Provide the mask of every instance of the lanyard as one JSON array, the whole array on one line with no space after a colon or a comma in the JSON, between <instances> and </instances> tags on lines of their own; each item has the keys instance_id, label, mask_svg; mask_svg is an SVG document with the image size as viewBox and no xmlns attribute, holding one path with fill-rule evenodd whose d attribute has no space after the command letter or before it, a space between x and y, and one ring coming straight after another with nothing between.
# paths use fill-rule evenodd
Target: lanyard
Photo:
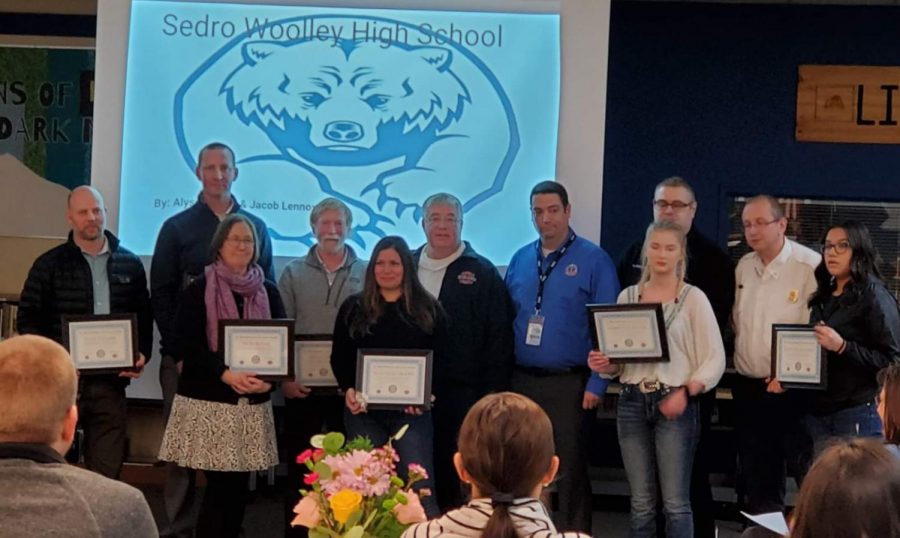
<instances>
[{"instance_id":1,"label":"lanyard","mask_svg":"<svg viewBox=\"0 0 900 538\"><path fill-rule=\"evenodd\" d=\"M537 254L537 268L539 280L535 305L535 310L536 314L540 313L542 305L542 301L544 289L544 284L560 260L574 242L576 238L576 235L573 231L564 245L559 250L555 252L556 256L548 265L547 269L542 271L542 267L541 244L539 239L536 244ZM551 253L548 256L549 259L555 253Z\"/></svg>"}]
</instances>

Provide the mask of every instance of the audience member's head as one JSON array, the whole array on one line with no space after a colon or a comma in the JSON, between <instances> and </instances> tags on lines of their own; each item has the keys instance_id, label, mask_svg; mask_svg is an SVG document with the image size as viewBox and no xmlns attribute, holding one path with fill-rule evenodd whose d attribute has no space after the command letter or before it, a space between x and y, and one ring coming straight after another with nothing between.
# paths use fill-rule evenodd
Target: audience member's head
<instances>
[{"instance_id":1,"label":"audience member's head","mask_svg":"<svg viewBox=\"0 0 900 538\"><path fill-rule=\"evenodd\" d=\"M68 451L73 439L77 420L76 396L77 388L77 377L70 357L64 348L52 340L37 336L27 335L14 337L0 342L0 432L0 442L27 443L49 445L62 454Z\"/></svg>"},{"instance_id":2,"label":"audience member's head","mask_svg":"<svg viewBox=\"0 0 900 538\"><path fill-rule=\"evenodd\" d=\"M493 514L482 535L485 538L504 538L517 536L507 508L514 498L539 496L542 487L552 481L558 469L559 461L555 454L552 425L546 413L533 401L517 393L505 392L486 396L477 402L466 415L459 434L459 451L453 459L461 479L472 486L472 496L490 498L494 507Z\"/></svg>"},{"instance_id":3,"label":"audience member's head","mask_svg":"<svg viewBox=\"0 0 900 538\"><path fill-rule=\"evenodd\" d=\"M883 423L885 439L889 443L900 446L900 365L894 364L880 371L878 378L881 387L877 409Z\"/></svg>"},{"instance_id":4,"label":"audience member's head","mask_svg":"<svg viewBox=\"0 0 900 538\"><path fill-rule=\"evenodd\" d=\"M900 538L900 463L895 456L888 451L880 440L870 439L853 439L832 446L824 450L812 466L803 482L796 504L790 538Z\"/></svg>"}]
</instances>

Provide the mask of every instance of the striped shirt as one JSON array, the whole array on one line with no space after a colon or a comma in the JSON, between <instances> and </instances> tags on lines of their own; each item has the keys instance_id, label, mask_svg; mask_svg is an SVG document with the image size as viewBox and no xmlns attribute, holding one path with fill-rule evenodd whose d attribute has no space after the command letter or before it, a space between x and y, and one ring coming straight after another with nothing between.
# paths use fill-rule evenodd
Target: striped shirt
<instances>
[{"instance_id":1,"label":"striped shirt","mask_svg":"<svg viewBox=\"0 0 900 538\"><path fill-rule=\"evenodd\" d=\"M405 531L401 538L480 538L482 531L489 521L493 510L490 500L482 498L471 501L465 506L449 512L437 519L413 525ZM509 511L520 538L591 538L587 535L575 532L558 533L543 504L536 498L519 498L514 501Z\"/></svg>"}]
</instances>

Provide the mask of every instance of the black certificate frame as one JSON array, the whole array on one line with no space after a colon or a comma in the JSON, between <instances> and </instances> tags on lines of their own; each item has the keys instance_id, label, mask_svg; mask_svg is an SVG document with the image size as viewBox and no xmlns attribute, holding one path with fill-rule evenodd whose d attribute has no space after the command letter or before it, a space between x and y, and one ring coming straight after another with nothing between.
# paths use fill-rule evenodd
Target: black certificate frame
<instances>
[{"instance_id":1,"label":"black certificate frame","mask_svg":"<svg viewBox=\"0 0 900 538\"><path fill-rule=\"evenodd\" d=\"M587 304L586 309L591 331L590 331L594 349L606 352L601 346L600 330L595 319L595 313L640 312L652 312L657 324L657 335L661 351L661 356L654 356L610 357L610 364L649 363L667 363L670 359L662 303L628 303L626 304Z\"/></svg>"},{"instance_id":2,"label":"black certificate frame","mask_svg":"<svg viewBox=\"0 0 900 538\"><path fill-rule=\"evenodd\" d=\"M255 377L261 380L269 382L291 381L295 379L294 364L294 330L295 320L291 319L272 319L264 320L254 319L250 320L238 319L219 319L218 334L219 349L224 363L225 359L225 339L226 327L232 327L263 328L268 327L279 328L284 331L287 342L287 372L283 374L257 374ZM226 362L226 367L230 368Z\"/></svg>"},{"instance_id":3,"label":"black certificate frame","mask_svg":"<svg viewBox=\"0 0 900 538\"><path fill-rule=\"evenodd\" d=\"M827 351L819 344L819 364L820 374L818 382L796 382L798 381L785 382L778 379L777 351L778 332L815 333L815 326L808 324L772 324L771 356L770 373L771 378L779 380L783 388L819 390L827 390L827 380L828 368Z\"/></svg>"},{"instance_id":4,"label":"black certificate frame","mask_svg":"<svg viewBox=\"0 0 900 538\"><path fill-rule=\"evenodd\" d=\"M311 389L310 396L324 396L340 394L341 393L339 385L337 382L333 386L325 385L307 385L301 380L296 379L299 374L295 366L295 379L299 383L310 389ZM295 334L294 339L294 346L295 352L294 361L295 365L300 359L296 354L296 343L301 342L327 342L333 345L333 334Z\"/></svg>"},{"instance_id":5,"label":"black certificate frame","mask_svg":"<svg viewBox=\"0 0 900 538\"><path fill-rule=\"evenodd\" d=\"M63 345L71 356L70 325L74 323L91 322L118 321L126 321L130 322L132 361L130 366L95 368L76 368L80 374L91 375L117 373L128 371L136 371L135 366L138 362L140 353L138 342L137 317L135 313L126 313L124 314L71 315L64 315L61 317L62 327L62 339ZM73 364L77 364L74 358L73 359Z\"/></svg>"},{"instance_id":6,"label":"black certificate frame","mask_svg":"<svg viewBox=\"0 0 900 538\"><path fill-rule=\"evenodd\" d=\"M431 409L433 364L433 351L425 349L368 348L362 348L357 350L356 381L355 385L358 393L362 391L364 366L367 357L375 355L402 358L422 358L425 362L425 377L423 391L423 401L414 403L383 403L367 401L366 408L374 410L402 410L408 407L415 407L426 411Z\"/></svg>"}]
</instances>

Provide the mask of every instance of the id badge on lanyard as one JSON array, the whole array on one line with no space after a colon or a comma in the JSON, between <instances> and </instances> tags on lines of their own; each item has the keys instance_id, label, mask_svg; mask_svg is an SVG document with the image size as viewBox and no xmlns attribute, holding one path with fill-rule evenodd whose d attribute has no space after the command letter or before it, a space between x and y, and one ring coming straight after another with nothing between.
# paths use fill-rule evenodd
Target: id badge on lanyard
<instances>
[{"instance_id":1,"label":"id badge on lanyard","mask_svg":"<svg viewBox=\"0 0 900 538\"><path fill-rule=\"evenodd\" d=\"M544 317L537 313L529 318L526 334L526 345L533 346L540 346L542 335L544 324Z\"/></svg>"},{"instance_id":2,"label":"id badge on lanyard","mask_svg":"<svg viewBox=\"0 0 900 538\"><path fill-rule=\"evenodd\" d=\"M559 261L575 240L576 236L571 232L569 237L565 244L557 251L557 255L549 264L546 271L542 270L542 263L540 251L540 241L536 245L538 253L537 259L538 289L535 304L535 314L530 317L528 323L526 333L526 345L533 346L540 346L544 327L545 318L541 314L541 309L543 300L544 284Z\"/></svg>"}]
</instances>

